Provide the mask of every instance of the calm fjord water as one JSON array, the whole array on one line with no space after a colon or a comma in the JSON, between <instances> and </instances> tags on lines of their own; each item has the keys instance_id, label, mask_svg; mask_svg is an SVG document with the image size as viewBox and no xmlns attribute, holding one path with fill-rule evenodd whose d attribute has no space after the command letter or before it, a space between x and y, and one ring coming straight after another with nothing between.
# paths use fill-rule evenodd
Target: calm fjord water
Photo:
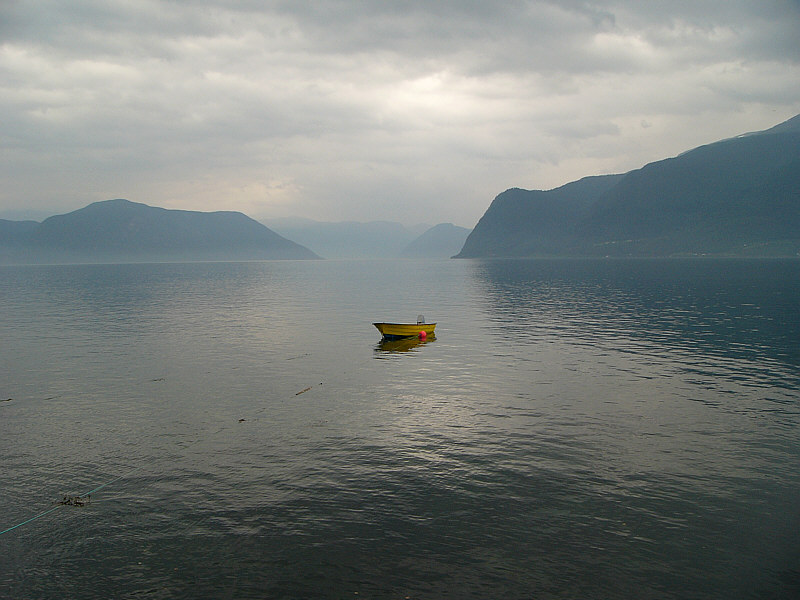
<instances>
[{"instance_id":1,"label":"calm fjord water","mask_svg":"<svg viewBox=\"0 0 800 600\"><path fill-rule=\"evenodd\" d=\"M800 586L800 261L447 261L345 261L71 266L0 268L2 363L0 397L0 531L53 508L64 495L83 494L105 484L86 506L65 506L0 536L0 598L797 598ZM438 322L436 339L423 344L381 346L371 321L414 319L419 312Z\"/></svg>"}]
</instances>

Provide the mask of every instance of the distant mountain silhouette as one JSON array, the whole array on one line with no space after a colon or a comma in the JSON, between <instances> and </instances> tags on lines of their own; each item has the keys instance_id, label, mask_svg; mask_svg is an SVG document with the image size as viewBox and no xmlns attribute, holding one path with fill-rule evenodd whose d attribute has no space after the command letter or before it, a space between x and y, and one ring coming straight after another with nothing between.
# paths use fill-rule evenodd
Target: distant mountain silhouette
<instances>
[{"instance_id":1,"label":"distant mountain silhouette","mask_svg":"<svg viewBox=\"0 0 800 600\"><path fill-rule=\"evenodd\" d=\"M33 263L177 261L220 260L304 259L320 258L308 249L284 238L240 212L201 212L163 209L121 199L96 202L68 214L50 217L41 223L25 222L0 222L0 261Z\"/></svg>"},{"instance_id":2,"label":"distant mountain silhouette","mask_svg":"<svg viewBox=\"0 0 800 600\"><path fill-rule=\"evenodd\" d=\"M406 258L450 258L463 247L465 241L471 230L448 223L441 223L429 229L405 247L399 256Z\"/></svg>"},{"instance_id":3,"label":"distant mountain silhouette","mask_svg":"<svg viewBox=\"0 0 800 600\"><path fill-rule=\"evenodd\" d=\"M281 234L306 246L324 258L337 259L370 258L397 258L405 247L431 226L426 225L410 228L399 223L384 221L362 222L324 222L299 218L280 218L266 221L270 227Z\"/></svg>"},{"instance_id":4,"label":"distant mountain silhouette","mask_svg":"<svg viewBox=\"0 0 800 600\"><path fill-rule=\"evenodd\" d=\"M508 190L497 196L468 238L458 257L589 256L665 256L688 255L797 256L800 251L800 119L800 115L765 131L746 134L697 148L672 158L652 163L626 174L586 178L549 191Z\"/></svg>"}]
</instances>

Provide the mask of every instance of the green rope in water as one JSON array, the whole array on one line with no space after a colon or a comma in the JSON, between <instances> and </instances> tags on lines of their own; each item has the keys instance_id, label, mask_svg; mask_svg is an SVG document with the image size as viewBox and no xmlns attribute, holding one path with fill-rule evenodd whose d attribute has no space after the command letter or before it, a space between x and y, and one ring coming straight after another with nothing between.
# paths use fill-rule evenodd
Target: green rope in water
<instances>
[{"instance_id":1,"label":"green rope in water","mask_svg":"<svg viewBox=\"0 0 800 600\"><path fill-rule=\"evenodd\" d=\"M108 486L145 468L146 465L142 465L122 475L120 475L102 484L78 497L83 498L99 491ZM4 530L0 531L0 535L7 533L47 515L55 511L65 504L58 504L58 505ZM195 445L204 439L208 439L218 434L227 428L224 426L204 438L200 438L185 446L184 449ZM312 389L312 386L298 392L294 395L299 395ZM263 408L255 414L261 413L266 408Z\"/></svg>"},{"instance_id":2,"label":"green rope in water","mask_svg":"<svg viewBox=\"0 0 800 600\"><path fill-rule=\"evenodd\" d=\"M77 498L85 498L120 480L131 475L145 467L141 466L122 475L117 476L109 481L102 484L84 494L77 496ZM2 535L47 515L53 512L66 504L64 503L60 503L52 508L4 530L0 531L0 535Z\"/></svg>"},{"instance_id":3,"label":"green rope in water","mask_svg":"<svg viewBox=\"0 0 800 600\"><path fill-rule=\"evenodd\" d=\"M34 521L48 514L53 512L58 509L62 505L58 505L46 511L28 519L9 528L2 531L0 531L0 535L2 535L24 525Z\"/></svg>"}]
</instances>

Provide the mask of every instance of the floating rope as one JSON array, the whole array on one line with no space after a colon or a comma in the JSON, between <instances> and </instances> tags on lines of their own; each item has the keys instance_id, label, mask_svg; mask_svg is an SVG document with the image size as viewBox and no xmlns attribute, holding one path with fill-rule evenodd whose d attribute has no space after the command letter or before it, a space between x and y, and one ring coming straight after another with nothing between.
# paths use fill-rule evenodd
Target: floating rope
<instances>
[{"instance_id":1,"label":"floating rope","mask_svg":"<svg viewBox=\"0 0 800 600\"><path fill-rule=\"evenodd\" d=\"M54 512L63 506L83 506L87 503L86 499L93 494L107 487L120 480L130 476L138 471L143 470L146 465L141 465L98 486L83 494L75 496L66 496L53 507L45 511L12 526L0 531L0 535L5 534ZM184 450L201 442L204 438L198 438L190 444L183 446ZM206 440L218 434L227 428L223 426L205 438ZM314 386L310 386L296 393L295 397L311 390ZM245 419L239 419L238 423L245 422ZM263 408L255 414L262 412L267 408ZM320 382L318 386L323 385ZM252 421L258 421L257 418Z\"/></svg>"},{"instance_id":2,"label":"floating rope","mask_svg":"<svg viewBox=\"0 0 800 600\"><path fill-rule=\"evenodd\" d=\"M83 494L75 496L65 496L57 505L52 508L0 532L0 536L4 534L41 518L57 510L63 506L83 506L87 503L86 499L95 493L123 478L127 477L144 468L144 465L134 469L112 479Z\"/></svg>"},{"instance_id":3,"label":"floating rope","mask_svg":"<svg viewBox=\"0 0 800 600\"><path fill-rule=\"evenodd\" d=\"M44 512L39 514L0 532L0 535L4 534L36 520L48 514L53 512L62 506L60 504Z\"/></svg>"}]
</instances>

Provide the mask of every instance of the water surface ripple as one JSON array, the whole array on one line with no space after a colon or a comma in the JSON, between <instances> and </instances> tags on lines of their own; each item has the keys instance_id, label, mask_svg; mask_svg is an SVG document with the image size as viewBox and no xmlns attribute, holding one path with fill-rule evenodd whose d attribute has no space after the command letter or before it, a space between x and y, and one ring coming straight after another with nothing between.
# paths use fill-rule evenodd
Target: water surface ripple
<instances>
[{"instance_id":1,"label":"water surface ripple","mask_svg":"<svg viewBox=\"0 0 800 600\"><path fill-rule=\"evenodd\" d=\"M0 489L5 499L0 531L47 510L65 495L80 494L108 482L85 507L67 506L0 536L0 597L177 598L797 598L800 587L800 261L673 260L669 261L420 261L406 260L66 266L0 268L2 379L0 410ZM425 343L382 345L371 321L410 319L421 313L438 322L436 338Z\"/></svg>"}]
</instances>

